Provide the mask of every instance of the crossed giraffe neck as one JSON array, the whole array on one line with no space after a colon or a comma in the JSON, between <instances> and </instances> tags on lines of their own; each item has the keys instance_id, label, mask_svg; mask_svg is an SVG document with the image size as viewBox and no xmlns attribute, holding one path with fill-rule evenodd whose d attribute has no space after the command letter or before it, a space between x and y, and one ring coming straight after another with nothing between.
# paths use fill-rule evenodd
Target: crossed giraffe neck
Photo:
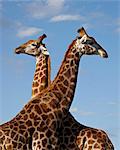
<instances>
[{"instance_id":1,"label":"crossed giraffe neck","mask_svg":"<svg viewBox=\"0 0 120 150\"><path fill-rule=\"evenodd\" d=\"M60 149L58 144L59 140L59 129L61 122L62 118L64 118L67 114L73 98L77 79L78 68L79 64L80 56L83 56L78 51L77 44L76 46L76 41L77 40L73 41L66 54L64 60L60 69L53 83L48 87L46 91L42 92L37 96L31 100L15 118L11 121L1 126L1 137L1 141L5 141L0 145L2 149L3 148L10 149L10 147L14 149L27 149L28 146L30 150L31 148L31 141L35 139L39 139L37 142L39 146L39 149ZM41 131L39 137L37 132L34 132L37 130ZM8 141L9 140L8 144L6 141Z\"/></svg>"},{"instance_id":2,"label":"crossed giraffe neck","mask_svg":"<svg viewBox=\"0 0 120 150\"><path fill-rule=\"evenodd\" d=\"M36 67L34 75L34 77L32 85L32 97L34 97L44 89L47 88L50 83L50 58L47 54L47 56L43 54L38 55L40 56L36 56Z\"/></svg>"}]
</instances>

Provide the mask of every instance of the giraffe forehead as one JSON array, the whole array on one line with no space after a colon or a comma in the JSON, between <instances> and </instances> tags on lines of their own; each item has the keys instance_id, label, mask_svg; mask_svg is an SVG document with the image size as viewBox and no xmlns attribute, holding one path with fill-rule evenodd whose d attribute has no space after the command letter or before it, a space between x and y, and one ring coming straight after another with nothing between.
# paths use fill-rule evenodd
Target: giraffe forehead
<instances>
[{"instance_id":1,"label":"giraffe forehead","mask_svg":"<svg viewBox=\"0 0 120 150\"><path fill-rule=\"evenodd\" d=\"M23 44L23 46L25 46L29 45L33 43L37 43L37 40L29 40L29 41Z\"/></svg>"}]
</instances>

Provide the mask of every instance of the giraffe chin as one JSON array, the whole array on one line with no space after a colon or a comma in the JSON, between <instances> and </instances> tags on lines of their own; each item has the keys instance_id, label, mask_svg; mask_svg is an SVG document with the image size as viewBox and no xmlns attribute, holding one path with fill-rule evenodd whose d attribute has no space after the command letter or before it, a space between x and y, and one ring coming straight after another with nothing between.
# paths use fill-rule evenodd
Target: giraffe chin
<instances>
[{"instance_id":1,"label":"giraffe chin","mask_svg":"<svg viewBox=\"0 0 120 150\"><path fill-rule=\"evenodd\" d=\"M47 55L49 56L49 52L47 51L42 51L42 54Z\"/></svg>"}]
</instances>

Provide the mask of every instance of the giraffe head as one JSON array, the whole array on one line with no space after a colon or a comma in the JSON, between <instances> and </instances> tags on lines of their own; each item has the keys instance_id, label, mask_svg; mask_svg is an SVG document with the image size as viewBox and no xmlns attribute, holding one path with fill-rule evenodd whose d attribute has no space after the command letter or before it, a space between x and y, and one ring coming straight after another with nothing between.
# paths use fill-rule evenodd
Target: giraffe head
<instances>
[{"instance_id":1,"label":"giraffe head","mask_svg":"<svg viewBox=\"0 0 120 150\"><path fill-rule=\"evenodd\" d=\"M79 52L83 55L99 55L104 58L107 58L108 56L107 52L98 44L94 38L89 36L86 32L84 28L83 27L78 30L79 35L76 40L76 47L81 51Z\"/></svg>"},{"instance_id":2,"label":"giraffe head","mask_svg":"<svg viewBox=\"0 0 120 150\"><path fill-rule=\"evenodd\" d=\"M35 57L40 55L41 53L45 55L49 55L49 53L46 48L45 44L42 43L42 41L45 37L46 39L46 35L44 34L41 36L36 40L30 40L27 42L16 48L15 51L16 54L21 54L19 53L27 54L32 56L36 56Z\"/></svg>"}]
</instances>

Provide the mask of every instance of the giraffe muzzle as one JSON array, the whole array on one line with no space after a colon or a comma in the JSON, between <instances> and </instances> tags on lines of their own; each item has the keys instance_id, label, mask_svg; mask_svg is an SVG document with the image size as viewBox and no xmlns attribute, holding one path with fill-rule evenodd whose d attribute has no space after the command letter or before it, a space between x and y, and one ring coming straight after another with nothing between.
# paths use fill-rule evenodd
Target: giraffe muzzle
<instances>
[{"instance_id":1,"label":"giraffe muzzle","mask_svg":"<svg viewBox=\"0 0 120 150\"><path fill-rule=\"evenodd\" d=\"M18 47L18 48L15 49L15 54L25 53L24 52L24 50Z\"/></svg>"},{"instance_id":2,"label":"giraffe muzzle","mask_svg":"<svg viewBox=\"0 0 120 150\"><path fill-rule=\"evenodd\" d=\"M99 55L104 58L108 58L108 55L106 51L102 49L98 49L98 55Z\"/></svg>"}]
</instances>

